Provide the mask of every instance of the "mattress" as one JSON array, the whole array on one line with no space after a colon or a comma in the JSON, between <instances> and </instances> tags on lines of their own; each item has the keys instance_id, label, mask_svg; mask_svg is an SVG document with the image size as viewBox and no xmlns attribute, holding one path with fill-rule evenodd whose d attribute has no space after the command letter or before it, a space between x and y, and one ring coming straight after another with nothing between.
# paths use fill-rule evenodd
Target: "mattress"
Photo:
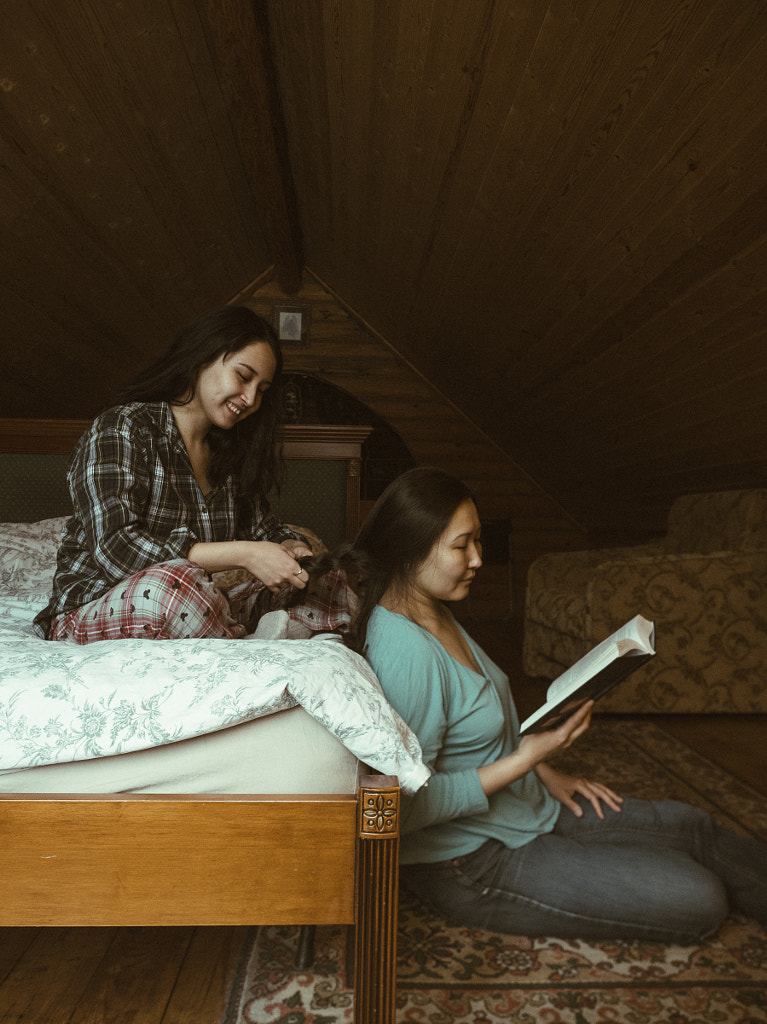
<instances>
[{"instance_id":1,"label":"mattress","mask_svg":"<svg viewBox=\"0 0 767 1024\"><path fill-rule=\"evenodd\" d=\"M110 793L131 792L154 793L301 794L348 794L357 792L361 763L334 735L299 706L221 730L177 742L122 754L0 772L0 793Z\"/></svg>"}]
</instances>

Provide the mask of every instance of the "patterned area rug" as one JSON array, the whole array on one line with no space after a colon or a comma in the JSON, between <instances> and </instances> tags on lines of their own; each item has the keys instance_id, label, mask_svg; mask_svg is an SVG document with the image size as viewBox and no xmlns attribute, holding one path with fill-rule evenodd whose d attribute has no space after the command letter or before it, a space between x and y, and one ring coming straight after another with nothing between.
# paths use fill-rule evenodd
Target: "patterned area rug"
<instances>
[{"instance_id":1,"label":"patterned area rug","mask_svg":"<svg viewBox=\"0 0 767 1024\"><path fill-rule=\"evenodd\" d=\"M732 917L713 938L696 947L679 947L643 942L588 942L525 938L449 925L403 893L398 936L397 1021L412 1024L500 1024L504 1022L559 1024L656 1024L717 1024L767 1022L767 932L750 920ZM569 770L601 779L628 796L682 799L709 809L727 826L767 839L767 799L648 722L620 722L602 718L559 764ZM310 973L294 969L297 928L255 928L237 971L225 1024L343 1024L353 1021L351 944L345 927L317 928L315 962Z\"/></svg>"}]
</instances>

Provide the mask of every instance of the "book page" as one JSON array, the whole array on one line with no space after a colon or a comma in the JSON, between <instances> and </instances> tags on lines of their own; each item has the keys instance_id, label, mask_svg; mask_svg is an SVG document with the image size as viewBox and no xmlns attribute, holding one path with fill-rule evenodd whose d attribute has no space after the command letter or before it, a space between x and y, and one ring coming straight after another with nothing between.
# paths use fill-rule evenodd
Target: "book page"
<instances>
[{"instance_id":1,"label":"book page","mask_svg":"<svg viewBox=\"0 0 767 1024\"><path fill-rule=\"evenodd\" d=\"M551 683L547 690L547 702L555 702L578 685L581 680L591 677L612 659L618 656L618 649L614 641L610 638L590 651L573 666Z\"/></svg>"},{"instance_id":2,"label":"book page","mask_svg":"<svg viewBox=\"0 0 767 1024\"><path fill-rule=\"evenodd\" d=\"M589 678L611 661L633 649L649 653L654 653L652 642L653 625L650 621L638 615L598 645L551 683L547 691L547 702L558 700L583 680Z\"/></svg>"}]
</instances>

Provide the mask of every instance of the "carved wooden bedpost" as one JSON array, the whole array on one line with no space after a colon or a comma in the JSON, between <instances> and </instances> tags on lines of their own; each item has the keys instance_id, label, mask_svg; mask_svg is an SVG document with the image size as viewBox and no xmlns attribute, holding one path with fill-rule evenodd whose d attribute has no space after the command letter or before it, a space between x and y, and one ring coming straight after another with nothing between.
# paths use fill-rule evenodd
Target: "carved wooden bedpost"
<instances>
[{"instance_id":1,"label":"carved wooden bedpost","mask_svg":"<svg viewBox=\"0 0 767 1024\"><path fill-rule=\"evenodd\" d=\"M391 776L364 776L361 783L359 806L357 895L358 907L355 940L355 1024L394 1024L395 1016L399 869L400 790L396 778Z\"/></svg>"}]
</instances>

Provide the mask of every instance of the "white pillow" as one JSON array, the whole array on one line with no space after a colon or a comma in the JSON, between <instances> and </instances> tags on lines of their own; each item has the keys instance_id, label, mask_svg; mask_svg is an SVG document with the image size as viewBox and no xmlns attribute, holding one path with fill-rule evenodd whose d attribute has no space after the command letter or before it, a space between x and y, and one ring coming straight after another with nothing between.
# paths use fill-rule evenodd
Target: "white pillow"
<instances>
[{"instance_id":1,"label":"white pillow","mask_svg":"<svg viewBox=\"0 0 767 1024\"><path fill-rule=\"evenodd\" d=\"M49 570L52 579L63 527L68 517L58 517L31 523L0 523L0 571L11 571L19 569L42 570Z\"/></svg>"},{"instance_id":2,"label":"white pillow","mask_svg":"<svg viewBox=\"0 0 767 1024\"><path fill-rule=\"evenodd\" d=\"M9 635L36 636L32 621L36 614L45 607L50 599L60 538L67 517L59 517L32 523L0 523L0 638Z\"/></svg>"}]
</instances>

